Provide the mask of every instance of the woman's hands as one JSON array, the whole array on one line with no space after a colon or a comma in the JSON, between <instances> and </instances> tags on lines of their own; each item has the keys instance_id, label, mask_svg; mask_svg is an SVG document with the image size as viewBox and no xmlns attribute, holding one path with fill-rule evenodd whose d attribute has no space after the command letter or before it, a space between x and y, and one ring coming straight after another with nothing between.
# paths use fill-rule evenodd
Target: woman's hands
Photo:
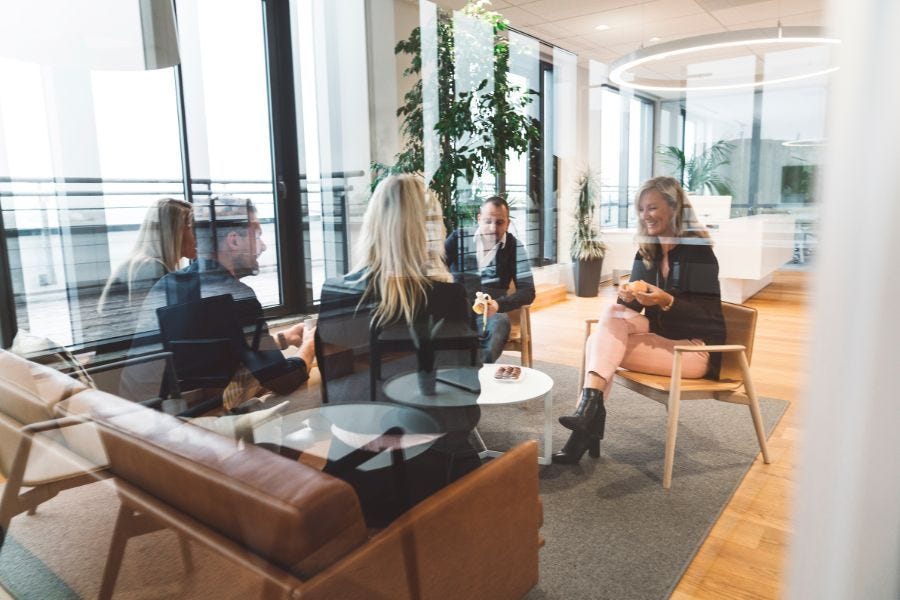
<instances>
[{"instance_id":1,"label":"woman's hands","mask_svg":"<svg viewBox=\"0 0 900 600\"><path fill-rule=\"evenodd\" d=\"M618 293L619 298L628 303L635 301L639 302L642 306L654 306L656 305L666 307L670 306L674 297L660 288L647 283L643 281L636 281L620 285Z\"/></svg>"},{"instance_id":2,"label":"woman's hands","mask_svg":"<svg viewBox=\"0 0 900 600\"><path fill-rule=\"evenodd\" d=\"M652 306L657 306L666 307L670 306L674 299L672 295L658 287L649 284L645 284L647 289L645 292L637 292L632 295L640 304L647 307Z\"/></svg>"},{"instance_id":3,"label":"woman's hands","mask_svg":"<svg viewBox=\"0 0 900 600\"><path fill-rule=\"evenodd\" d=\"M629 303L634 302L636 299L631 287L629 283L619 284L618 291L618 298L624 302Z\"/></svg>"}]
</instances>

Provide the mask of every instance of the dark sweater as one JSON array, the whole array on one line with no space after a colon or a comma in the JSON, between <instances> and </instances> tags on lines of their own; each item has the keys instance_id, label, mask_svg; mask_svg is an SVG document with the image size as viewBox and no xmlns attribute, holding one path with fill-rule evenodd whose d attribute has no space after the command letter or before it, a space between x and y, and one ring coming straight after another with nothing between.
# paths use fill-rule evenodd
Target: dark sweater
<instances>
[{"instance_id":1,"label":"dark sweater","mask_svg":"<svg viewBox=\"0 0 900 600\"><path fill-rule=\"evenodd\" d=\"M700 339L707 344L724 344L726 335L721 306L721 294L718 276L719 272L718 262L708 240L701 238L690 238L675 247L669 252L669 278L663 278L660 272L660 259L654 260L648 269L644 264L639 253L635 257L631 275L631 281L643 280L664 290L675 297L675 301L670 311L663 311L657 306L645 307L636 301L629 303L619 300L623 304L639 312L643 310L650 323L650 331L669 339ZM721 361L721 353L712 353L710 357L709 370L706 377L718 378Z\"/></svg>"},{"instance_id":2,"label":"dark sweater","mask_svg":"<svg viewBox=\"0 0 900 600\"><path fill-rule=\"evenodd\" d=\"M263 317L263 310L252 288L241 282L214 260L202 257L184 269L167 274L156 283L147 295L142 314L144 321L142 330L150 331L157 330L156 317L156 308L190 302L213 296L228 294L233 298L233 315L247 335L247 343L243 344L240 353L240 363L248 369L264 387L276 393L285 395L291 393L308 379L308 367L300 357L285 358L282 352L275 346ZM144 373L140 373L138 368L129 369L127 393L128 397L141 399L151 397L148 393L153 385L159 390L159 381L153 382L153 377L160 377L147 367ZM235 323L222 323L222 333L214 337L227 338L229 329ZM258 325L260 344L254 348L252 342ZM210 314L210 318L215 324L216 318ZM132 351L141 349L133 347Z\"/></svg>"},{"instance_id":3,"label":"dark sweater","mask_svg":"<svg viewBox=\"0 0 900 600\"><path fill-rule=\"evenodd\" d=\"M454 280L465 287L470 305L474 300L476 291L482 291L490 294L499 306L499 312L504 313L532 303L535 297L535 289L528 256L522 244L510 233L506 233L506 244L497 250L494 261L483 270L478 269L473 232L463 229L454 231L445 242L446 261ZM515 282L516 290L512 293L508 293L511 282Z\"/></svg>"}]
</instances>

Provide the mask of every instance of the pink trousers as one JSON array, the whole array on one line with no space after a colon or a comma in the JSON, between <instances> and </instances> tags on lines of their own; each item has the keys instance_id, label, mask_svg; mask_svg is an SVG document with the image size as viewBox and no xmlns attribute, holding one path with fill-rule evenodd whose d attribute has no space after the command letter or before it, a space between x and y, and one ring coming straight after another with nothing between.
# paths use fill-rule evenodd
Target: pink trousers
<instances>
[{"instance_id":1,"label":"pink trousers","mask_svg":"<svg viewBox=\"0 0 900 600\"><path fill-rule=\"evenodd\" d=\"M698 339L682 340L672 340L649 332L649 321L645 316L621 304L613 304L603 314L586 344L586 371L602 377L607 383L603 392L604 398L608 398L611 390L613 377L617 368L621 367L634 371L658 375L670 375L673 363L674 347L678 345L700 345L704 342ZM707 371L709 354L705 352L692 352L682 354L682 376L686 378L702 378Z\"/></svg>"}]
</instances>

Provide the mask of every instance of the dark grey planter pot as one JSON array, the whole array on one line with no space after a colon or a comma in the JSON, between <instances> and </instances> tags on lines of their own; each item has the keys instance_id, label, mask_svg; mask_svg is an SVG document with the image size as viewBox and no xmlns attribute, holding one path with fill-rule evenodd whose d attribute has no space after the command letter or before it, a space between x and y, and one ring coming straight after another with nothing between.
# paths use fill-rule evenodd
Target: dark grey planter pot
<instances>
[{"instance_id":1,"label":"dark grey planter pot","mask_svg":"<svg viewBox=\"0 0 900 600\"><path fill-rule=\"evenodd\" d=\"M574 279L576 295L580 297L595 297L598 295L600 279L601 279L603 259L580 260L574 260L573 265Z\"/></svg>"}]
</instances>

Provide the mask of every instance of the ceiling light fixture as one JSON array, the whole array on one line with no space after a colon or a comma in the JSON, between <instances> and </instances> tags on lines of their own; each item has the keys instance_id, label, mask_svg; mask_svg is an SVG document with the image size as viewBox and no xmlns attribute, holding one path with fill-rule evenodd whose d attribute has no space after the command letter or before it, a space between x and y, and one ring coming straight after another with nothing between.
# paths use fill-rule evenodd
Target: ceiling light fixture
<instances>
[{"instance_id":1,"label":"ceiling light fixture","mask_svg":"<svg viewBox=\"0 0 900 600\"><path fill-rule=\"evenodd\" d=\"M827 140L819 138L821 139L799 139L790 141L786 141L782 142L782 146L787 147L814 147L823 146L827 144Z\"/></svg>"},{"instance_id":2,"label":"ceiling light fixture","mask_svg":"<svg viewBox=\"0 0 900 600\"><path fill-rule=\"evenodd\" d=\"M687 79L659 79L643 78L632 72L638 67L670 58L717 49L754 45L798 44L815 45L840 45L840 40L826 35L824 29L819 27L775 27L715 33L661 43L648 48L642 48L618 59L611 65L609 79L620 86L649 91L684 91L721 90L753 87L799 80L837 71L837 66L803 73L769 79L758 77L753 81L722 85L688 83Z\"/></svg>"},{"instance_id":3,"label":"ceiling light fixture","mask_svg":"<svg viewBox=\"0 0 900 600\"><path fill-rule=\"evenodd\" d=\"M595 27L595 30L600 31L605 31L610 29L610 26L605 24L600 24Z\"/></svg>"}]
</instances>

